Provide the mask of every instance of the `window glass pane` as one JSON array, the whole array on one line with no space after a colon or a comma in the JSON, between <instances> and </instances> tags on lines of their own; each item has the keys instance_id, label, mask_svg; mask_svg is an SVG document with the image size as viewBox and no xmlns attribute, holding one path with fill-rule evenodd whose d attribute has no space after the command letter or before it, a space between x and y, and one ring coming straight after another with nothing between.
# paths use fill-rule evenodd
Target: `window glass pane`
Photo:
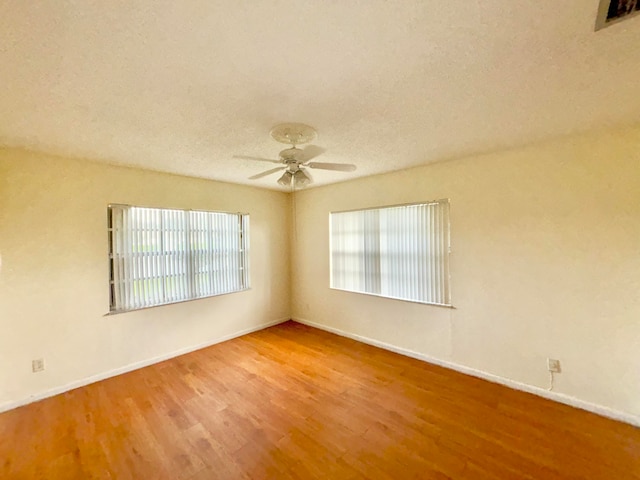
<instances>
[{"instance_id":1,"label":"window glass pane","mask_svg":"<svg viewBox=\"0 0 640 480\"><path fill-rule=\"evenodd\" d=\"M331 288L339 289L431 304L450 305L449 280L449 205L448 200L434 202L345 212L338 212L330 214Z\"/></svg>"}]
</instances>

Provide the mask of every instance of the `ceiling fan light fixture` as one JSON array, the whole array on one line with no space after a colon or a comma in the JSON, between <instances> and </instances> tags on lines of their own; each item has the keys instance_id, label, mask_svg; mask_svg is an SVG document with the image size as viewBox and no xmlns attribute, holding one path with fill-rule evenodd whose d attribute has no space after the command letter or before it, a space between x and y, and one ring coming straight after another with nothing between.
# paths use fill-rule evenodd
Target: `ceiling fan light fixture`
<instances>
[{"instance_id":1,"label":"ceiling fan light fixture","mask_svg":"<svg viewBox=\"0 0 640 480\"><path fill-rule=\"evenodd\" d=\"M277 183L282 186L286 187L290 186L292 181L293 175L290 171L285 171L283 175L278 179Z\"/></svg>"},{"instance_id":2,"label":"ceiling fan light fixture","mask_svg":"<svg viewBox=\"0 0 640 480\"><path fill-rule=\"evenodd\" d=\"M303 187L309 184L311 181L310 177L302 170L297 170L293 175L293 177L295 181L295 185Z\"/></svg>"}]
</instances>

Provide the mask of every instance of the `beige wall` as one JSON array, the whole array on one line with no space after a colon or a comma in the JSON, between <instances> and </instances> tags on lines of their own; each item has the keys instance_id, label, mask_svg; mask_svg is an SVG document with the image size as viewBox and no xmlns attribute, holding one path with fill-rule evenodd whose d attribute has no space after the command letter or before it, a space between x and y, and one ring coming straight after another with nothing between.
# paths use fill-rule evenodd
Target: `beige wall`
<instances>
[{"instance_id":1,"label":"beige wall","mask_svg":"<svg viewBox=\"0 0 640 480\"><path fill-rule=\"evenodd\" d=\"M54 157L14 150L0 150L0 408L36 395L140 362L206 343L289 316L289 254L288 243L290 199L287 194L235 185ZM249 212L251 225L251 256L252 290L113 316L103 316L108 310L106 206L109 202L151 206ZM45 358L46 371L36 374L31 373L31 359Z\"/></svg>"},{"instance_id":2,"label":"beige wall","mask_svg":"<svg viewBox=\"0 0 640 480\"><path fill-rule=\"evenodd\" d=\"M302 191L296 195L296 230L292 261L293 317L531 385L547 388L546 357L560 358L564 372L557 377L555 390L579 399L635 415L640 415L640 178L640 129L578 137L526 148L443 163ZM328 212L443 198L450 198L452 239L451 276L453 309L415 304L329 289Z\"/></svg>"}]
</instances>

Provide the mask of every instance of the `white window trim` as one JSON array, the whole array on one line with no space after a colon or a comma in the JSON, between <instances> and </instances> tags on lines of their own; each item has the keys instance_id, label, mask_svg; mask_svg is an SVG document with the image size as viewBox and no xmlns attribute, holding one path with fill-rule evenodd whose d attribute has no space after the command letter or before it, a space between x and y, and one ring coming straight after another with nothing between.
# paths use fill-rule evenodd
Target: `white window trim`
<instances>
[{"instance_id":1,"label":"white window trim","mask_svg":"<svg viewBox=\"0 0 640 480\"><path fill-rule=\"evenodd\" d=\"M123 204L109 204L107 210L109 265L109 315L122 313L244 291L250 289L249 254L249 214L245 213L135 206ZM184 215L182 229L171 230L176 235L173 240L178 244L180 240L184 248L175 247L171 250L166 249L164 244L169 231L163 227L152 229L139 229L138 236L150 231L159 236L161 247L153 251L151 256L159 257L155 265L142 267L144 275L140 275L140 266L149 255L140 254L140 250L134 252L132 247L128 244L123 248L116 247L116 243L131 242L131 232L127 237L125 229L120 229L120 236L116 237L114 221L114 211L118 210L130 212L134 209L143 210L149 215L152 210L161 220L161 226L165 215ZM224 251L212 249L213 243L208 235L214 233L211 217L199 214L227 215L238 219L237 231L227 232L227 241L230 233L235 233L233 243L237 237L237 245L229 244ZM232 268L223 269L232 279L225 278L224 283L232 287L223 291L215 291L213 280L205 282L196 278L197 274L207 273L211 274L220 264L215 263L215 254L238 255L232 259ZM129 296L135 294L131 288L127 288L126 283L130 286L135 281L149 280L149 275L161 279L162 289L151 301L148 295L144 295L133 301L116 301L116 297L123 294ZM182 283L180 295L175 295L169 300L166 294L168 276L165 268L170 260L175 268L173 277ZM194 249L191 241L207 241L208 248ZM207 219L207 226L202 222L196 226L190 224L195 219L202 220ZM206 271L194 272L193 268L198 265L204 265ZM207 288L207 283L211 283L213 291ZM194 239L191 235L199 235L199 239Z\"/></svg>"}]
</instances>

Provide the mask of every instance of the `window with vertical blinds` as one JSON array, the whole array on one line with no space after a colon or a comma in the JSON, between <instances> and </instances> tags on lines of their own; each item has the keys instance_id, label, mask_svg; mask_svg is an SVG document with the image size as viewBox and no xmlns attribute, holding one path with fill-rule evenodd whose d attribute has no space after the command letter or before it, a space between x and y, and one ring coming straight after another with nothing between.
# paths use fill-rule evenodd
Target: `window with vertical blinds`
<instances>
[{"instance_id":1,"label":"window with vertical blinds","mask_svg":"<svg viewBox=\"0 0 640 480\"><path fill-rule=\"evenodd\" d=\"M249 289L248 249L249 245L249 216L244 214L137 207L122 205L109 205L108 210L110 281L110 312L116 313Z\"/></svg>"},{"instance_id":2,"label":"window with vertical blinds","mask_svg":"<svg viewBox=\"0 0 640 480\"><path fill-rule=\"evenodd\" d=\"M449 200L441 200L432 202L363 210L330 213L330 284L331 288L423 303L450 306L449 267Z\"/></svg>"}]
</instances>

